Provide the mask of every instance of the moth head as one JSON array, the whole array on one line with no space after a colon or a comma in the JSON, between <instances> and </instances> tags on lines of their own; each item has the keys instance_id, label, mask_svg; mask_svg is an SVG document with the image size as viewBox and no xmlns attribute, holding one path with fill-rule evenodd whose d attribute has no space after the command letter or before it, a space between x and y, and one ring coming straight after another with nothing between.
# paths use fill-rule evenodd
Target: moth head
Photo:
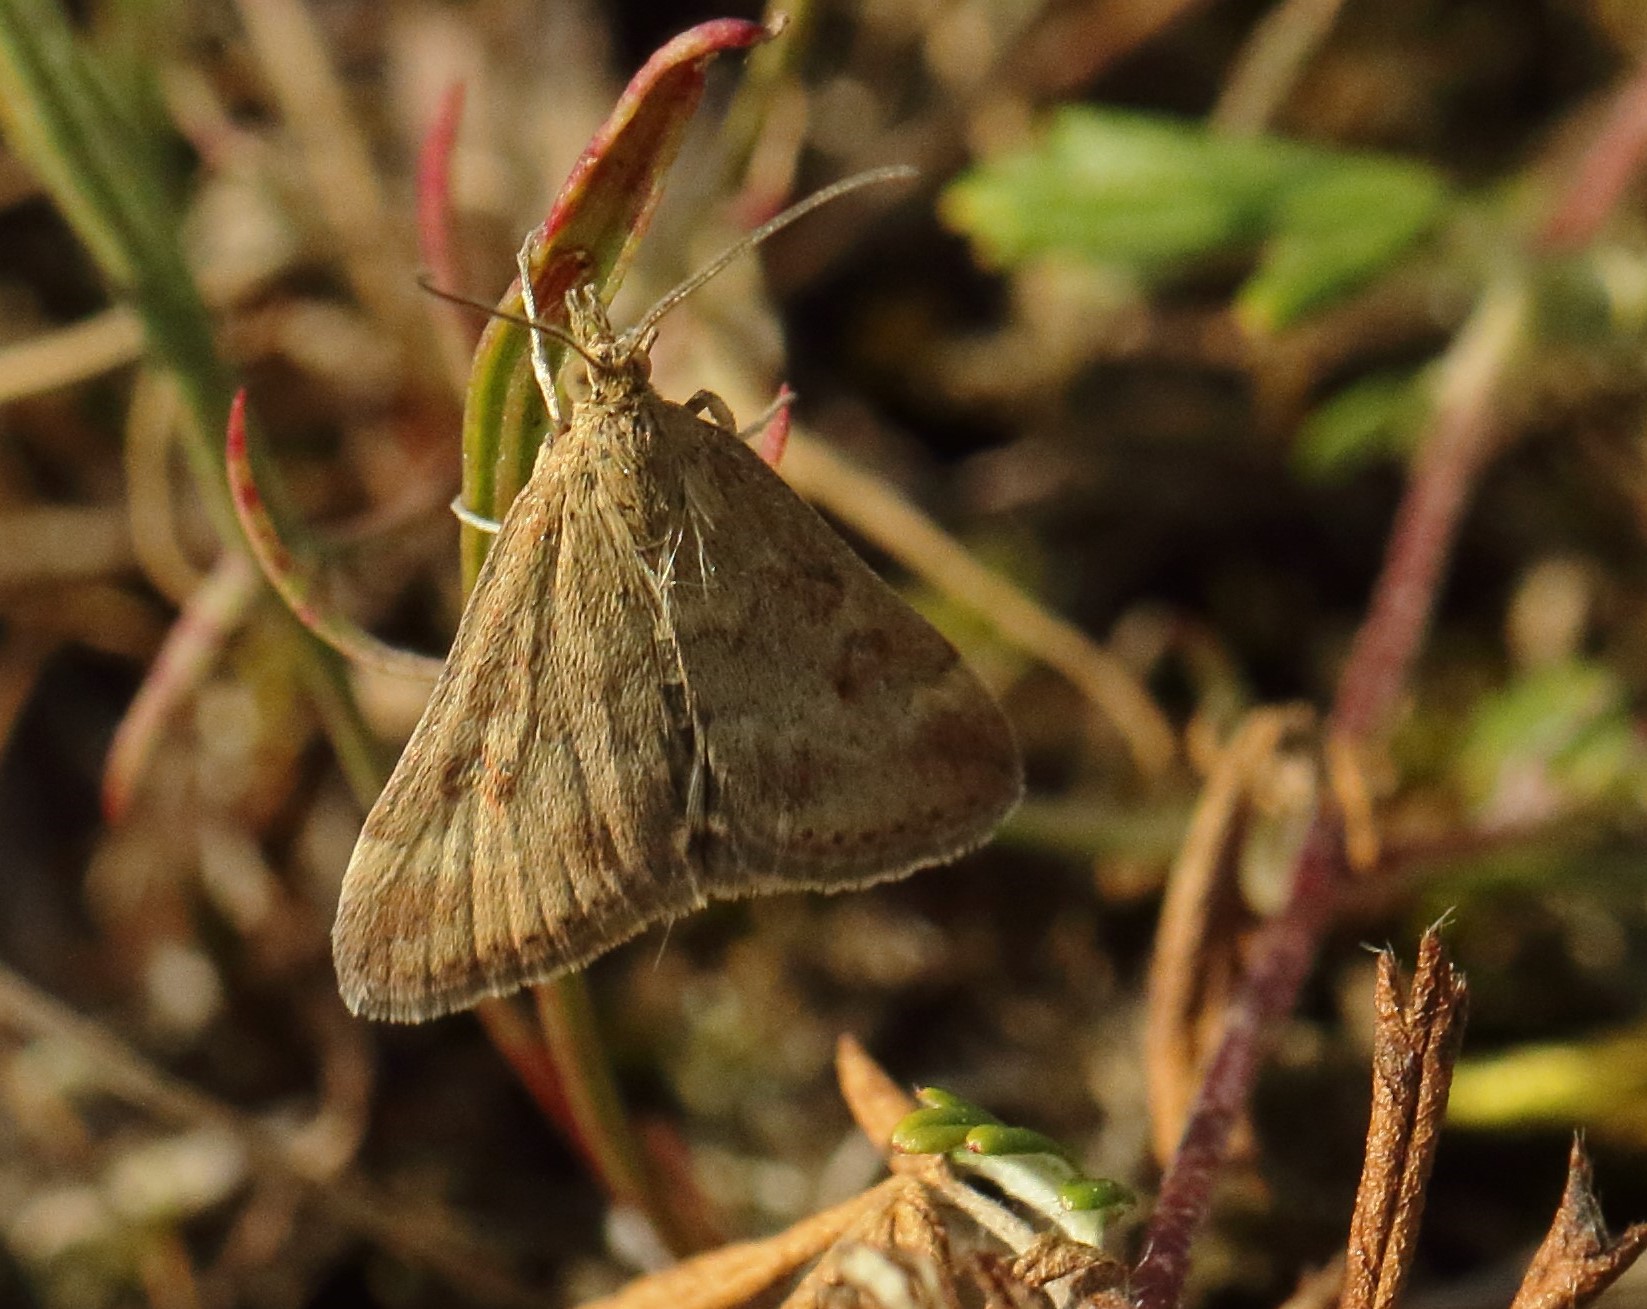
<instances>
[{"instance_id":1,"label":"moth head","mask_svg":"<svg viewBox=\"0 0 1647 1309\"><path fill-rule=\"evenodd\" d=\"M656 336L654 329L635 329L618 335L614 330L596 287L586 284L567 292L566 305L569 331L578 351L588 364L591 392L596 398L607 392L628 390L649 380L651 369L649 353Z\"/></svg>"}]
</instances>

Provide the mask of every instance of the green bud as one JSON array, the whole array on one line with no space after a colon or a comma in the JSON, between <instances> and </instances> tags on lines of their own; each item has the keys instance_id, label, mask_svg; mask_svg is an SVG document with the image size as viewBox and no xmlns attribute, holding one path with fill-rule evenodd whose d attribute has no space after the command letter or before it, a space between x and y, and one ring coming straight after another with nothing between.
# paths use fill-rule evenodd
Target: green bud
<instances>
[{"instance_id":1,"label":"green bud","mask_svg":"<svg viewBox=\"0 0 1647 1309\"><path fill-rule=\"evenodd\" d=\"M1130 1206L1136 1201L1131 1190L1119 1182L1109 1179L1080 1177L1062 1183L1057 1190L1058 1199L1063 1208L1072 1212L1083 1212Z\"/></svg>"}]
</instances>

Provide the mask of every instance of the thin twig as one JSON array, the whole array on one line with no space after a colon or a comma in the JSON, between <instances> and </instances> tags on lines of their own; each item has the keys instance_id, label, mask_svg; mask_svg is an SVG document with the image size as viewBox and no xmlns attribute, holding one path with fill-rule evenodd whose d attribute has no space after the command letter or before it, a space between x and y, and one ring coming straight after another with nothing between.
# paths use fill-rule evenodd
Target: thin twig
<instances>
[{"instance_id":1,"label":"thin twig","mask_svg":"<svg viewBox=\"0 0 1647 1309\"><path fill-rule=\"evenodd\" d=\"M241 554L228 553L187 601L118 725L105 762L102 798L104 817L113 824L122 821L157 749L162 731L173 714L199 687L233 632L237 629L261 588L253 564Z\"/></svg>"},{"instance_id":2,"label":"thin twig","mask_svg":"<svg viewBox=\"0 0 1647 1309\"><path fill-rule=\"evenodd\" d=\"M0 349L0 404L83 382L113 369L137 361L144 353L143 327L138 315L126 306L116 306L66 327L43 333Z\"/></svg>"},{"instance_id":3,"label":"thin twig","mask_svg":"<svg viewBox=\"0 0 1647 1309\"><path fill-rule=\"evenodd\" d=\"M1352 742L1373 740L1399 703L1436 601L1440 582L1464 506L1484 463L1493 451L1499 422L1493 396L1518 347L1528 309L1524 288L1508 280L1489 290L1444 359L1433 430L1423 445L1392 527L1390 544L1366 619L1359 629L1341 677L1332 713L1333 732Z\"/></svg>"},{"instance_id":4,"label":"thin twig","mask_svg":"<svg viewBox=\"0 0 1647 1309\"><path fill-rule=\"evenodd\" d=\"M71 582L77 580L107 577L129 569L135 559L126 515L116 507L92 507L48 505L14 509L0 513L0 588Z\"/></svg>"},{"instance_id":5,"label":"thin twig","mask_svg":"<svg viewBox=\"0 0 1647 1309\"><path fill-rule=\"evenodd\" d=\"M1220 912L1234 899L1227 856L1254 775L1280 746L1284 736L1310 722L1309 710L1296 707L1258 711L1242 724L1220 756L1206 783L1166 885L1146 989L1145 1066L1153 1140L1158 1158L1167 1159L1181 1132L1206 1031L1198 1023L1212 997L1223 999L1234 963L1227 953L1213 957L1214 930L1229 914Z\"/></svg>"},{"instance_id":6,"label":"thin twig","mask_svg":"<svg viewBox=\"0 0 1647 1309\"><path fill-rule=\"evenodd\" d=\"M1280 0L1253 30L1239 55L1211 116L1212 125L1231 136L1256 136L1267 128L1292 92L1311 57L1329 35L1345 0Z\"/></svg>"},{"instance_id":7,"label":"thin twig","mask_svg":"<svg viewBox=\"0 0 1647 1309\"><path fill-rule=\"evenodd\" d=\"M1643 64L1615 97L1604 122L1581 159L1575 175L1539 234L1539 243L1547 252L1558 253L1579 249L1591 242L1615 211L1647 155L1647 63Z\"/></svg>"},{"instance_id":8,"label":"thin twig","mask_svg":"<svg viewBox=\"0 0 1647 1309\"><path fill-rule=\"evenodd\" d=\"M236 7L285 121L299 144L298 159L307 173L315 206L338 240L341 267L360 303L399 340L417 340L423 320L412 299L412 287L399 261L390 207L374 166L370 147L353 113L310 8L293 0L242 0Z\"/></svg>"},{"instance_id":9,"label":"thin twig","mask_svg":"<svg viewBox=\"0 0 1647 1309\"><path fill-rule=\"evenodd\" d=\"M167 372L146 368L137 373L127 410L123 447L131 541L138 564L151 584L180 608L196 591L207 576L185 550L175 492L174 460L181 438L180 425L185 419L176 382Z\"/></svg>"}]
</instances>

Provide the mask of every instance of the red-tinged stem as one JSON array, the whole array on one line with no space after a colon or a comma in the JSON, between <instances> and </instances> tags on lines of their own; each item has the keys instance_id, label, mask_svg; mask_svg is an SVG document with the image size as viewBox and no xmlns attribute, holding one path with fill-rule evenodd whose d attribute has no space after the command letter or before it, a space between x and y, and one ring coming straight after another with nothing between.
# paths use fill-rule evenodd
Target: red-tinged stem
<instances>
[{"instance_id":1,"label":"red-tinged stem","mask_svg":"<svg viewBox=\"0 0 1647 1309\"><path fill-rule=\"evenodd\" d=\"M204 583L189 597L116 730L105 765L102 799L105 818L113 825L121 822L156 750L163 729L174 712L197 689L258 592L258 577L249 560L239 553L225 553Z\"/></svg>"},{"instance_id":2,"label":"red-tinged stem","mask_svg":"<svg viewBox=\"0 0 1647 1309\"><path fill-rule=\"evenodd\" d=\"M1499 421L1494 396L1521 339L1527 305L1519 287L1509 283L1489 291L1445 359L1435 419L1396 516L1386 557L1367 613L1343 671L1328 729L1351 745L1371 740L1384 728L1401 697L1422 642L1470 490L1493 447ZM1164 1177L1131 1287L1137 1309L1176 1309L1181 1299L1194 1239L1204 1222L1234 1126L1244 1108L1275 1022L1291 1011L1334 915L1348 871L1337 821L1325 808L1316 813L1296 860L1286 904L1258 933L1249 967L1229 1005L1220 1039L1189 1112L1183 1136Z\"/></svg>"},{"instance_id":3,"label":"red-tinged stem","mask_svg":"<svg viewBox=\"0 0 1647 1309\"><path fill-rule=\"evenodd\" d=\"M225 471L233 506L246 540L267 582L294 616L308 631L356 665L409 679L432 681L439 673L442 661L399 649L379 640L340 613L327 600L317 572L288 547L254 475L243 389L236 392L231 403L225 443Z\"/></svg>"},{"instance_id":4,"label":"red-tinged stem","mask_svg":"<svg viewBox=\"0 0 1647 1309\"><path fill-rule=\"evenodd\" d=\"M1204 1221L1232 1131L1246 1103L1261 1056L1266 1052L1266 1031L1274 1019L1289 1013L1316 957L1319 941L1333 919L1342 864L1340 836L1336 823L1319 811L1310 827L1295 867L1288 900L1255 939L1251 964L1227 1010L1224 1029L1187 1116L1185 1130L1158 1192L1142 1252L1129 1285L1138 1309L1171 1309L1179 1303L1189 1267L1192 1244Z\"/></svg>"},{"instance_id":5,"label":"red-tinged stem","mask_svg":"<svg viewBox=\"0 0 1647 1309\"><path fill-rule=\"evenodd\" d=\"M491 1042L546 1117L559 1126L583 1156L592 1173L598 1174L597 1163L578 1135L558 1073L537 1029L526 1021L513 1003L506 999L488 998L476 1006L475 1013Z\"/></svg>"},{"instance_id":6,"label":"red-tinged stem","mask_svg":"<svg viewBox=\"0 0 1647 1309\"><path fill-rule=\"evenodd\" d=\"M420 253L429 274L438 286L451 290L459 289L459 280L451 229L451 162L465 102L465 86L461 83L452 83L443 94L420 150L416 175L417 227Z\"/></svg>"},{"instance_id":7,"label":"red-tinged stem","mask_svg":"<svg viewBox=\"0 0 1647 1309\"><path fill-rule=\"evenodd\" d=\"M686 1254L692 1248L673 1224L672 1215L651 1183L632 1125L627 1118L610 1067L602 1049L588 989L581 976L573 973L533 989L544 1046L559 1080L570 1135L615 1205L630 1207L646 1215L659 1230L658 1235L675 1251Z\"/></svg>"},{"instance_id":8,"label":"red-tinged stem","mask_svg":"<svg viewBox=\"0 0 1647 1309\"><path fill-rule=\"evenodd\" d=\"M444 93L420 148L416 177L417 230L420 255L434 286L448 292L462 292L463 280L454 242L451 191L452 160L464 109L465 86L454 82ZM460 389L467 379L479 326L450 301L430 296L430 307L449 371Z\"/></svg>"},{"instance_id":9,"label":"red-tinged stem","mask_svg":"<svg viewBox=\"0 0 1647 1309\"><path fill-rule=\"evenodd\" d=\"M1539 234L1538 244L1546 253L1563 253L1583 248L1596 236L1615 210L1647 154L1647 62L1616 96L1599 131L1580 160L1577 172Z\"/></svg>"},{"instance_id":10,"label":"red-tinged stem","mask_svg":"<svg viewBox=\"0 0 1647 1309\"><path fill-rule=\"evenodd\" d=\"M1332 731L1352 742L1366 741L1380 731L1397 705L1426 632L1462 513L1478 475L1493 450L1498 418L1493 395L1521 337L1526 309L1521 289L1508 283L1489 292L1457 338L1444 364L1433 429L1422 447L1394 521L1384 566L1340 679L1331 719Z\"/></svg>"}]
</instances>

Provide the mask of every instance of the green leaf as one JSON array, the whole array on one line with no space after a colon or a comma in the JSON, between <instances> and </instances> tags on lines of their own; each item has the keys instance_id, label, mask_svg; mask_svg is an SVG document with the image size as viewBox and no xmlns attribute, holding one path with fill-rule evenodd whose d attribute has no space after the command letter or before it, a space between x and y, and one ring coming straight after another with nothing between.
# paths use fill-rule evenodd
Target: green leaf
<instances>
[{"instance_id":1,"label":"green leaf","mask_svg":"<svg viewBox=\"0 0 1647 1309\"><path fill-rule=\"evenodd\" d=\"M962 1148L967 1142L969 1132L981 1125L997 1124L998 1120L986 1110L955 1094L936 1087L925 1087L917 1091L916 1098L924 1106L905 1116L894 1129L891 1138L893 1147L907 1154L945 1153Z\"/></svg>"},{"instance_id":2,"label":"green leaf","mask_svg":"<svg viewBox=\"0 0 1647 1309\"><path fill-rule=\"evenodd\" d=\"M1301 476L1316 480L1343 478L1355 470L1380 459L1405 453L1412 445L1430 407L1425 372L1400 371L1375 374L1351 383L1319 406L1301 424L1294 450L1294 463Z\"/></svg>"},{"instance_id":3,"label":"green leaf","mask_svg":"<svg viewBox=\"0 0 1647 1309\"><path fill-rule=\"evenodd\" d=\"M1444 212L1448 194L1442 181L1429 170L1395 161L1326 158L1280 197L1259 268L1238 296L1238 315L1252 328L1266 332L1284 328L1308 312L1343 297L1375 277L1433 227Z\"/></svg>"},{"instance_id":4,"label":"green leaf","mask_svg":"<svg viewBox=\"0 0 1647 1309\"><path fill-rule=\"evenodd\" d=\"M971 1129L965 1136L965 1146L971 1153L990 1156L1049 1155L1068 1160L1068 1151L1055 1140L1033 1129L996 1124L979 1125Z\"/></svg>"},{"instance_id":5,"label":"green leaf","mask_svg":"<svg viewBox=\"0 0 1647 1309\"><path fill-rule=\"evenodd\" d=\"M1574 659L1532 670L1485 700L1477 709L1458 766L1467 789L1478 799L1489 798L1504 778L1519 769L1541 768L1574 799L1593 799L1628 781L1647 764L1629 717L1625 688L1613 671L1597 663Z\"/></svg>"},{"instance_id":6,"label":"green leaf","mask_svg":"<svg viewBox=\"0 0 1647 1309\"><path fill-rule=\"evenodd\" d=\"M1230 245L1255 241L1263 235L1265 211L1277 187L1297 164L1294 147L1280 143L1217 140L1193 125L1142 115L1071 108L1056 114L1041 144L1028 152L988 162L964 175L943 197L942 212L947 221L976 241L988 261L1005 266L1051 252L1069 252L1151 273Z\"/></svg>"},{"instance_id":7,"label":"green leaf","mask_svg":"<svg viewBox=\"0 0 1647 1309\"><path fill-rule=\"evenodd\" d=\"M1083 1212L1100 1211L1134 1205L1135 1197L1130 1188L1112 1179L1077 1177L1058 1186L1058 1201L1070 1212Z\"/></svg>"},{"instance_id":8,"label":"green leaf","mask_svg":"<svg viewBox=\"0 0 1647 1309\"><path fill-rule=\"evenodd\" d=\"M893 1149L906 1154L946 1154L963 1146L969 1129L966 1124L948 1123L912 1123L906 1118L894 1130L890 1139Z\"/></svg>"},{"instance_id":9,"label":"green leaf","mask_svg":"<svg viewBox=\"0 0 1647 1309\"><path fill-rule=\"evenodd\" d=\"M1251 325L1272 331L1354 290L1381 273L1448 215L1450 192L1438 174L1419 165L1371 156L1340 153L1274 139L1238 139L1214 135L1198 124L1138 114L1078 107L1058 111L1038 144L1023 152L984 163L954 183L940 202L945 220L972 239L985 260L1003 268L1043 256L1072 253L1152 281L1215 254L1249 253L1259 257L1259 268L1241 294L1240 311Z\"/></svg>"}]
</instances>

